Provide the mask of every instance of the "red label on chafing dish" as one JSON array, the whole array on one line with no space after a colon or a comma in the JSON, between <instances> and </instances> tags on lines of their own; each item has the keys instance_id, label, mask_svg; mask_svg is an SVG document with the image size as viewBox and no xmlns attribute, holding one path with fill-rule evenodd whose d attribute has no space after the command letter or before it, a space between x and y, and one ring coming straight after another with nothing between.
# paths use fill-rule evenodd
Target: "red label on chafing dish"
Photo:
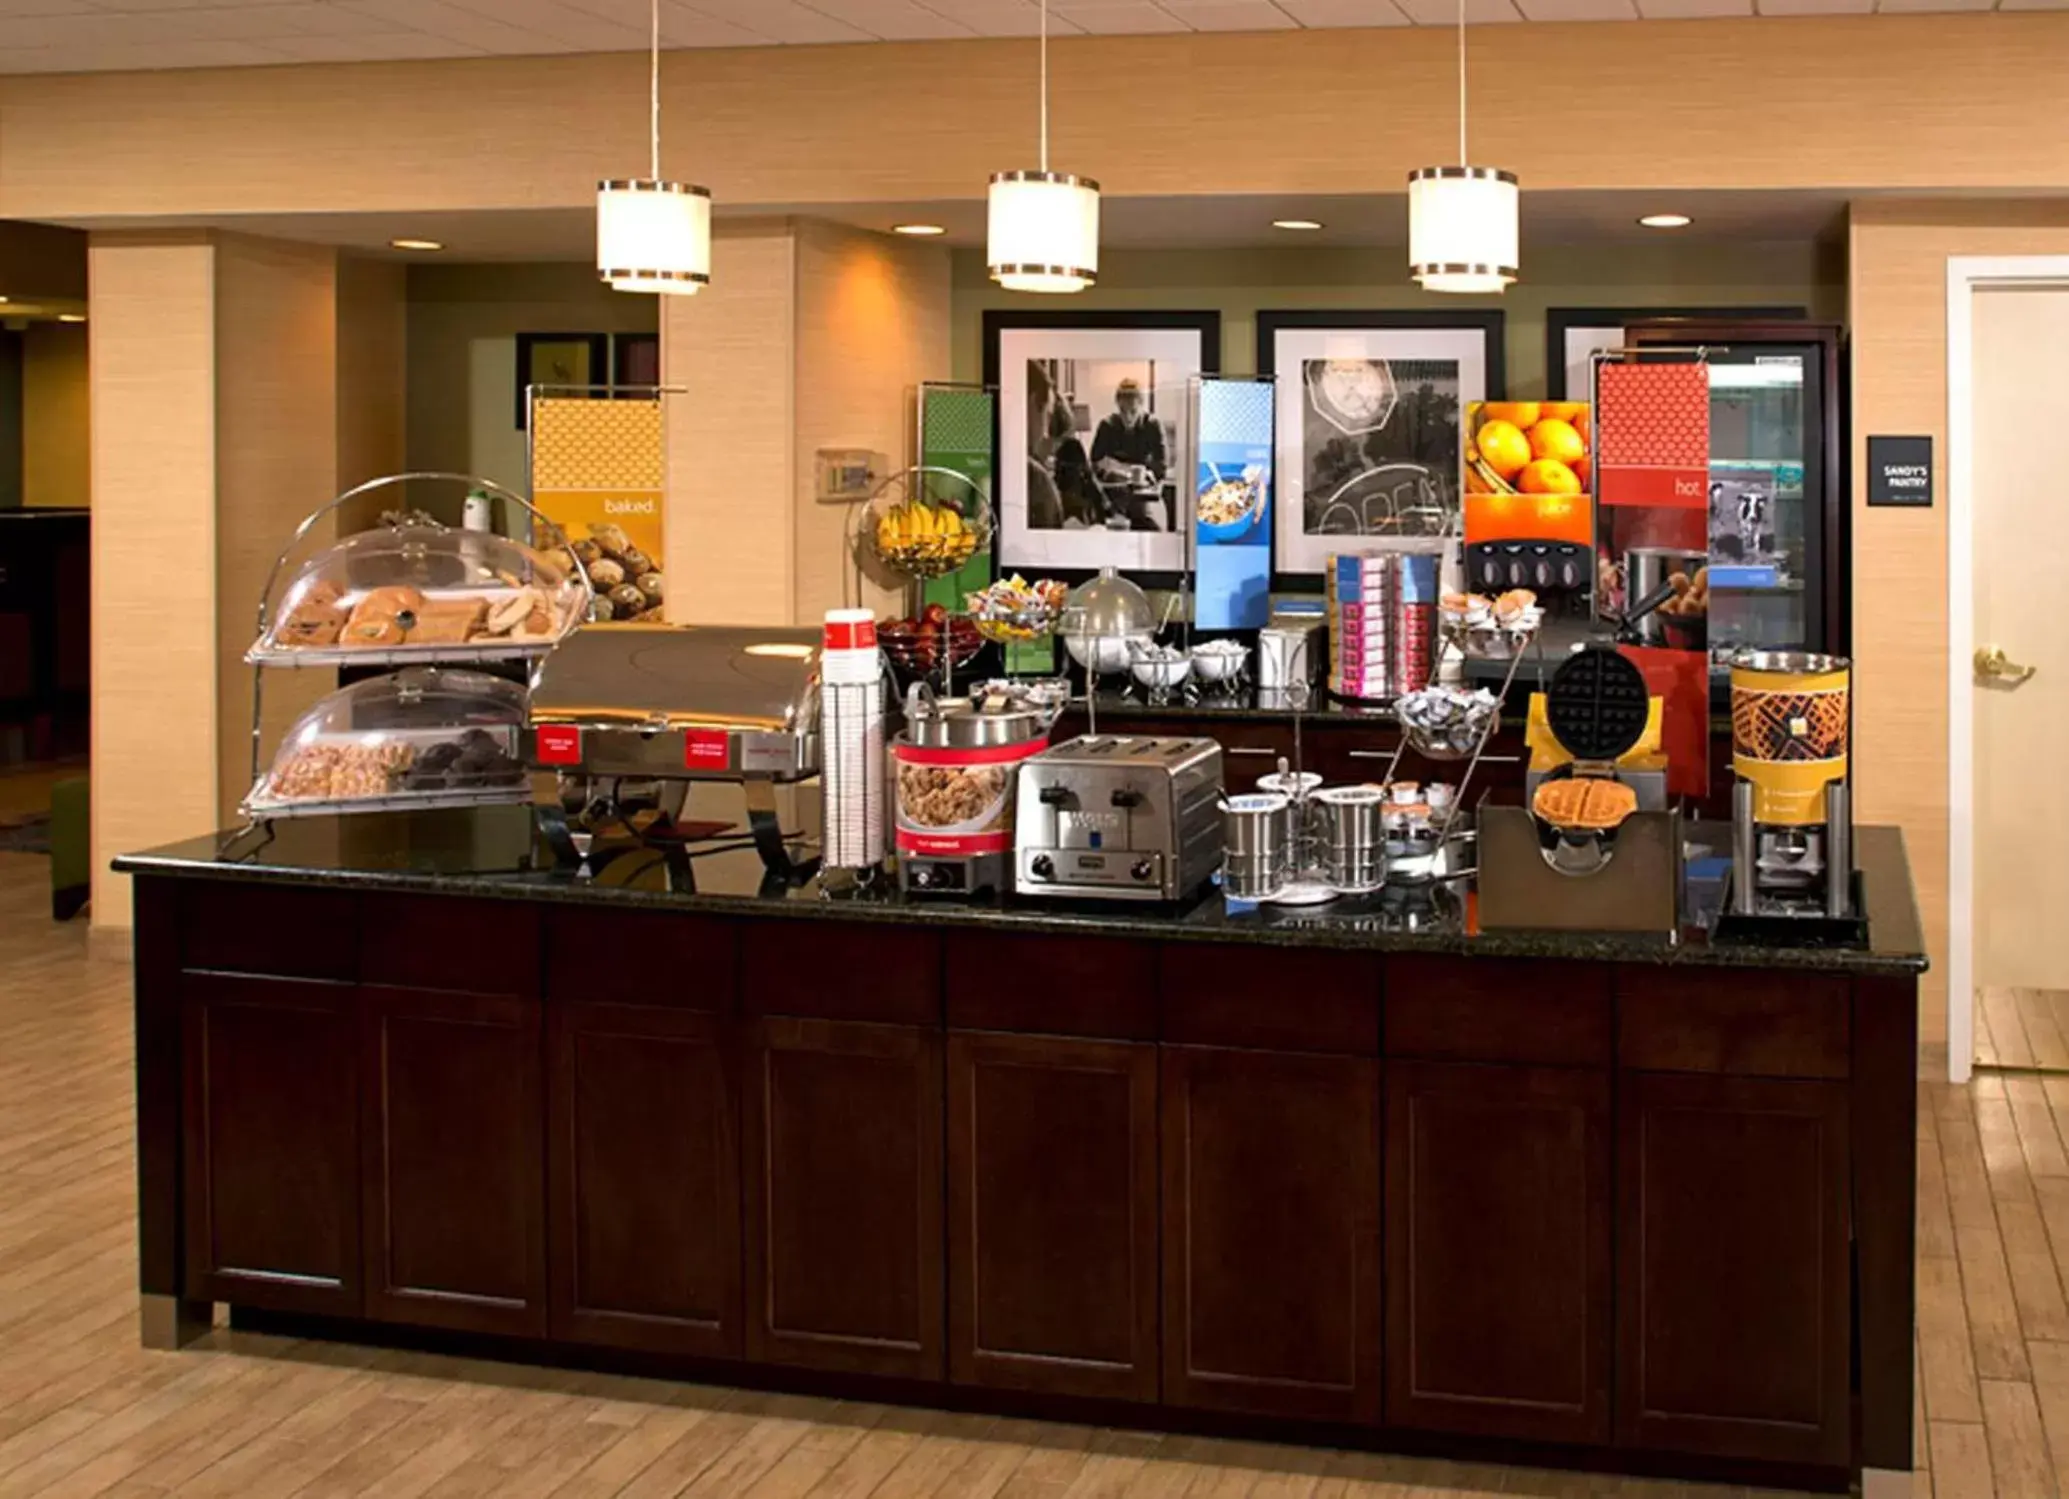
<instances>
[{"instance_id":1,"label":"red label on chafing dish","mask_svg":"<svg viewBox=\"0 0 2069 1499\"><path fill-rule=\"evenodd\" d=\"M729 764L729 734L721 730L687 730L684 735L686 768L693 770L725 770Z\"/></svg>"},{"instance_id":2,"label":"red label on chafing dish","mask_svg":"<svg viewBox=\"0 0 2069 1499\"><path fill-rule=\"evenodd\" d=\"M571 725L540 726L536 735L536 758L540 764L550 766L572 766L580 764L582 756L580 727Z\"/></svg>"}]
</instances>

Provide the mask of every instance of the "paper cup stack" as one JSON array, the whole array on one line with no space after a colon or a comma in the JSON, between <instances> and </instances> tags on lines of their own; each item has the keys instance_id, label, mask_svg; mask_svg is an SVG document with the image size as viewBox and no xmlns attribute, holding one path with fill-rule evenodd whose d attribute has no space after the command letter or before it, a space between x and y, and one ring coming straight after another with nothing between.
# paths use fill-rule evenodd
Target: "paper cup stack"
<instances>
[{"instance_id":1,"label":"paper cup stack","mask_svg":"<svg viewBox=\"0 0 2069 1499\"><path fill-rule=\"evenodd\" d=\"M825 613L821 660L821 751L825 865L840 869L867 869L883 863L886 853L886 731L882 659L873 616L869 610L841 609Z\"/></svg>"}]
</instances>

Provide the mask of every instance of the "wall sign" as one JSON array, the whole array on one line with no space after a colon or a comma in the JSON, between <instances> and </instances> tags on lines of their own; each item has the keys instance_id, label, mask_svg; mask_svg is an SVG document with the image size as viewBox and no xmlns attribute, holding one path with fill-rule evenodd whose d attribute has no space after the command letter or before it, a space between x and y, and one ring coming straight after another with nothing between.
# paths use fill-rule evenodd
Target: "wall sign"
<instances>
[{"instance_id":1,"label":"wall sign","mask_svg":"<svg viewBox=\"0 0 2069 1499\"><path fill-rule=\"evenodd\" d=\"M1271 511L1274 446L1274 387L1268 380L1206 378L1195 382L1190 397L1194 487L1192 503L1197 577L1195 625L1205 629L1257 629L1268 623L1273 529Z\"/></svg>"},{"instance_id":2,"label":"wall sign","mask_svg":"<svg viewBox=\"0 0 2069 1499\"><path fill-rule=\"evenodd\" d=\"M1933 502L1932 441L1931 436L1869 436L1868 441L1868 505L1930 507Z\"/></svg>"}]
</instances>

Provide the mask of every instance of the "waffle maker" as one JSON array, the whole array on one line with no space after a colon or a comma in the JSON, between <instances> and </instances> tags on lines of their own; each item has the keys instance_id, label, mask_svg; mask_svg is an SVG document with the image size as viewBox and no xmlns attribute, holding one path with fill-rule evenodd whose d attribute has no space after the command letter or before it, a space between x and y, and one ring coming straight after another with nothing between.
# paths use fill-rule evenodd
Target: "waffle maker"
<instances>
[{"instance_id":1,"label":"waffle maker","mask_svg":"<svg viewBox=\"0 0 2069 1499\"><path fill-rule=\"evenodd\" d=\"M1662 809L1634 811L1615 829L1562 829L1547 822L1528 807L1483 806L1480 816L1480 919L1482 928L1638 932L1670 936L1678 929L1681 847L1678 813ZM1575 652L1555 672L1545 694L1545 720L1555 740L1572 759L1543 779L1600 777L1634 783L1641 778L1620 774L1617 762L1643 741L1651 718L1651 696L1639 667L1610 646L1598 643Z\"/></svg>"}]
</instances>

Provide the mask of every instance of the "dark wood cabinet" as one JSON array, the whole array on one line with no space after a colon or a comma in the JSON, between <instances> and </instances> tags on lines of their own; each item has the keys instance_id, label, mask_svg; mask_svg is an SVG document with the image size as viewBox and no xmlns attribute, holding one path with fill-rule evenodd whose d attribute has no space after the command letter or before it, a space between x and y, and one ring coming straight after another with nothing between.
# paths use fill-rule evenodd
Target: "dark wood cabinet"
<instances>
[{"instance_id":1,"label":"dark wood cabinet","mask_svg":"<svg viewBox=\"0 0 2069 1499\"><path fill-rule=\"evenodd\" d=\"M1609 1441L1613 1308L1611 1252L1611 1081L1606 1071L1396 1062L1387 1066L1386 1193L1386 1419L1391 1426L1533 1440L1602 1444Z\"/></svg>"},{"instance_id":2,"label":"dark wood cabinet","mask_svg":"<svg viewBox=\"0 0 2069 1499\"><path fill-rule=\"evenodd\" d=\"M556 1338L667 1353L736 1358L742 1351L738 1093L735 1056L723 1017L697 1010L567 1000L549 1004L551 1323Z\"/></svg>"},{"instance_id":3,"label":"dark wood cabinet","mask_svg":"<svg viewBox=\"0 0 2069 1499\"><path fill-rule=\"evenodd\" d=\"M1844 1464L1850 1455L1850 1331L1848 1091L1843 1084L1632 1072L1621 1078L1618 1127L1619 1223L1618 1440L1638 1447L1803 1463Z\"/></svg>"},{"instance_id":4,"label":"dark wood cabinet","mask_svg":"<svg viewBox=\"0 0 2069 1499\"><path fill-rule=\"evenodd\" d=\"M939 1380L945 1376L943 1233L944 1154L942 1049L938 1032L897 1025L768 1017L748 1022L744 1108L748 1356L758 1361Z\"/></svg>"},{"instance_id":5,"label":"dark wood cabinet","mask_svg":"<svg viewBox=\"0 0 2069 1499\"><path fill-rule=\"evenodd\" d=\"M366 1312L377 1318L465 1331L538 1336L546 1333L541 1010L536 1000L366 985L361 995Z\"/></svg>"},{"instance_id":6,"label":"dark wood cabinet","mask_svg":"<svg viewBox=\"0 0 2069 1499\"><path fill-rule=\"evenodd\" d=\"M1377 1421L1381 1403L1379 1063L1369 1059L1168 1045L1161 1053L1164 1400L1176 1405L1268 1415Z\"/></svg>"},{"instance_id":7,"label":"dark wood cabinet","mask_svg":"<svg viewBox=\"0 0 2069 1499\"><path fill-rule=\"evenodd\" d=\"M1016 1035L954 1033L948 1038L948 1228L950 1374L957 1383L1153 1402L1158 1396L1157 1050L1151 1045Z\"/></svg>"},{"instance_id":8,"label":"dark wood cabinet","mask_svg":"<svg viewBox=\"0 0 2069 1499\"><path fill-rule=\"evenodd\" d=\"M182 976L186 1195L186 1295L198 1300L224 1300L266 1309L350 1316L361 1312L358 1092L355 988L344 983L197 973Z\"/></svg>"}]
</instances>

